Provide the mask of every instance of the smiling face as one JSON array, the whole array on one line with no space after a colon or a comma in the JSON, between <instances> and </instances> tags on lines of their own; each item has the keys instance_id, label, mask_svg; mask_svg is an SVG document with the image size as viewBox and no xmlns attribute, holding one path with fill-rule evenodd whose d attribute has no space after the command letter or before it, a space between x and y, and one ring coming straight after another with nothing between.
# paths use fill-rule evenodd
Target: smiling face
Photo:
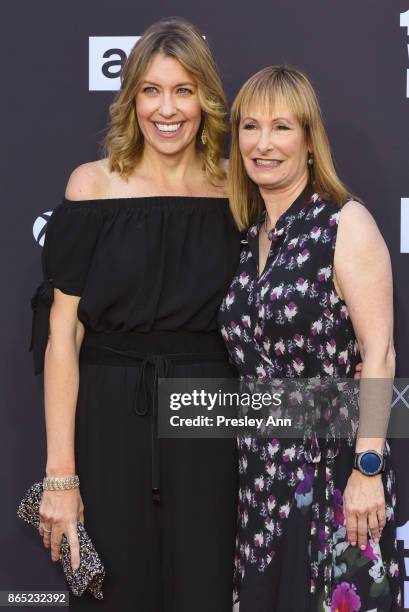
<instances>
[{"instance_id":1,"label":"smiling face","mask_svg":"<svg viewBox=\"0 0 409 612\"><path fill-rule=\"evenodd\" d=\"M307 163L308 147L302 126L290 110L284 105L277 106L272 113L267 107L254 105L243 115L239 125L239 146L245 168L249 178L262 189L279 190L290 188L308 178L308 167Z\"/></svg>"},{"instance_id":2,"label":"smiling face","mask_svg":"<svg viewBox=\"0 0 409 612\"><path fill-rule=\"evenodd\" d=\"M173 155L178 154L190 146L195 147L195 140L201 121L201 107L199 102L197 85L192 77L178 60L158 52L152 59L142 81L135 99L136 111L139 126L144 136L145 144L151 147L160 154Z\"/></svg>"}]
</instances>

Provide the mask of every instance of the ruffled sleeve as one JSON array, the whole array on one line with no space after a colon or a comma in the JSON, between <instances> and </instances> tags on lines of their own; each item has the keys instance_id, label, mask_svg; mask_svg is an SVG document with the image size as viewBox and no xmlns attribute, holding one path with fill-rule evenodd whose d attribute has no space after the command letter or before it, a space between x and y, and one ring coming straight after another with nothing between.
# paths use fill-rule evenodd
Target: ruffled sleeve
<instances>
[{"instance_id":1,"label":"ruffled sleeve","mask_svg":"<svg viewBox=\"0 0 409 612\"><path fill-rule=\"evenodd\" d=\"M69 295L82 296L87 280L89 270L98 239L100 224L100 217L97 206L91 202L72 202L65 200L54 209L47 225L42 257L43 282L38 286L31 300L32 316L32 325L31 340L29 350L33 352L34 370L36 375L43 371L45 350L48 342L50 309L54 298L54 287Z\"/></svg>"}]
</instances>

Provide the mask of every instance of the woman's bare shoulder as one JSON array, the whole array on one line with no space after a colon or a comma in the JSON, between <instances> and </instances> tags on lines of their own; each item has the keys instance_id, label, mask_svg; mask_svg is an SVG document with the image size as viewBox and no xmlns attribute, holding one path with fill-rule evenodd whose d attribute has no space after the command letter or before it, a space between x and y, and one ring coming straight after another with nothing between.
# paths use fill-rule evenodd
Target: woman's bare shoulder
<instances>
[{"instance_id":1,"label":"woman's bare shoulder","mask_svg":"<svg viewBox=\"0 0 409 612\"><path fill-rule=\"evenodd\" d=\"M359 260L362 264L362 260L365 256L373 262L384 253L386 257L388 250L385 241L374 217L365 205L358 201L350 200L341 208L335 253L335 258L338 263L341 260Z\"/></svg>"},{"instance_id":2,"label":"woman's bare shoulder","mask_svg":"<svg viewBox=\"0 0 409 612\"><path fill-rule=\"evenodd\" d=\"M373 216L366 206L360 202L352 199L345 203L341 208L340 221L339 226L341 231L340 234L347 236L350 241L352 237L361 241L372 237L373 232L379 231L375 220Z\"/></svg>"},{"instance_id":3,"label":"woman's bare shoulder","mask_svg":"<svg viewBox=\"0 0 409 612\"><path fill-rule=\"evenodd\" d=\"M109 183L109 171L108 158L103 159L89 162L82 164L73 170L70 176L66 187L65 196L67 200L77 201L103 198Z\"/></svg>"}]
</instances>

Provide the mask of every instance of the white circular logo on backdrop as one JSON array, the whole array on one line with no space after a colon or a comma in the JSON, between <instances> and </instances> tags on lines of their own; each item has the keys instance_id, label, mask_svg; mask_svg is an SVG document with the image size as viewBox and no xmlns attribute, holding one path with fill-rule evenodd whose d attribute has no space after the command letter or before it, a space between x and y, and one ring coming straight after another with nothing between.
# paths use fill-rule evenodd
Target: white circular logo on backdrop
<instances>
[{"instance_id":1,"label":"white circular logo on backdrop","mask_svg":"<svg viewBox=\"0 0 409 612\"><path fill-rule=\"evenodd\" d=\"M43 213L38 217L36 219L33 225L33 234L34 238L39 245L43 248L45 236L47 224L50 216L51 216L53 211L48 211Z\"/></svg>"}]
</instances>

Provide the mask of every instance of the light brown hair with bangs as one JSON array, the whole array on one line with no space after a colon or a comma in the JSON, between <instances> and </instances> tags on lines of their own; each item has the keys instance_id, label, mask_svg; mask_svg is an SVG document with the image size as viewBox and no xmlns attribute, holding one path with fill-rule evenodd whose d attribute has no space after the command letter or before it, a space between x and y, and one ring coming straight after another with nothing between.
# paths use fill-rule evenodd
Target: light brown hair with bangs
<instances>
[{"instance_id":1,"label":"light brown hair with bangs","mask_svg":"<svg viewBox=\"0 0 409 612\"><path fill-rule=\"evenodd\" d=\"M229 127L226 124L227 102L213 55L208 45L197 28L186 20L176 17L158 21L148 28L132 49L121 73L121 88L109 109L110 119L107 133L103 143L105 153L109 160L109 169L127 178L142 155L144 146L144 138L137 121L135 105L135 98L153 56L158 53L172 57L179 61L197 83L199 101L202 109L202 120L196 138L196 148L203 153L205 172L210 181L214 183L225 178L225 172L220 166L220 161L223 155L224 139ZM202 144L201 137L203 127L206 131L207 139L206 144Z\"/></svg>"},{"instance_id":2,"label":"light brown hair with bangs","mask_svg":"<svg viewBox=\"0 0 409 612\"><path fill-rule=\"evenodd\" d=\"M260 105L272 115L274 109L285 108L292 112L304 130L306 142L313 155L314 162L310 176L315 192L324 198L330 198L341 206L351 195L336 173L330 145L324 125L322 114L316 94L311 84L305 75L297 69L283 66L271 66L261 70L247 80L238 93L233 103L231 113L231 128L232 134L229 170L229 193L231 210L237 225L241 229L245 228L259 217L265 208L263 200L258 187L247 175L239 147L239 131L241 119L249 113L250 109Z\"/></svg>"}]
</instances>

